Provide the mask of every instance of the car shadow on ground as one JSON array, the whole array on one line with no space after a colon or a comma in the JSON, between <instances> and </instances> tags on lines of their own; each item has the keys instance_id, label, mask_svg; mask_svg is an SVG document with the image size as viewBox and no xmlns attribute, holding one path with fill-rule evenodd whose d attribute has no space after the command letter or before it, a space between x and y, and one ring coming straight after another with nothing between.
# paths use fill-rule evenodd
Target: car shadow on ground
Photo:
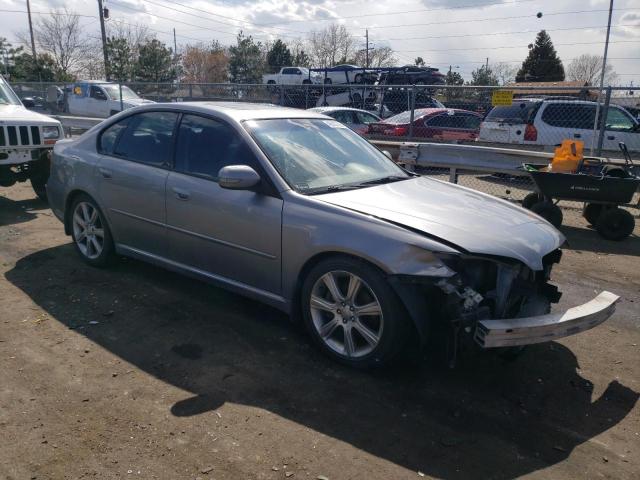
<instances>
[{"instance_id":1,"label":"car shadow on ground","mask_svg":"<svg viewBox=\"0 0 640 480\"><path fill-rule=\"evenodd\" d=\"M47 203L37 198L21 200L13 200L3 196L0 196L0 227L29 221L35 219L37 215L31 212L34 210L39 210L47 207Z\"/></svg>"},{"instance_id":2,"label":"car shadow on ground","mask_svg":"<svg viewBox=\"0 0 640 480\"><path fill-rule=\"evenodd\" d=\"M619 423L635 406L639 394L613 380L599 397L593 398L593 384L578 373L577 359L571 351L557 342L530 347L517 361L506 362L491 354L466 351L453 371L432 363L402 364L372 373L350 370L331 362L309 345L304 334L280 312L200 282L132 260L122 260L111 269L99 270L83 265L69 244L25 256L6 274L6 278L61 323L144 372L194 394L170 407L171 414L182 417L201 415L229 402L258 407L403 467L439 478L456 479L480 478L511 479L565 460L574 448Z\"/></svg>"}]
</instances>

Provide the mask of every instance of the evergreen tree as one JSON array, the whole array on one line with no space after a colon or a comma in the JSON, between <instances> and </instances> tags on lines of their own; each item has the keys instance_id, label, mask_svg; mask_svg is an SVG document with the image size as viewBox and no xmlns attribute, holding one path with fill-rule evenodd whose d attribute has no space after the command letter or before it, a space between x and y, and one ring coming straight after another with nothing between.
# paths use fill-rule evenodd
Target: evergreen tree
<instances>
[{"instance_id":1,"label":"evergreen tree","mask_svg":"<svg viewBox=\"0 0 640 480\"><path fill-rule=\"evenodd\" d=\"M292 64L299 67L310 67L311 65L311 58L306 54L304 50L299 50L293 57Z\"/></svg>"},{"instance_id":2,"label":"evergreen tree","mask_svg":"<svg viewBox=\"0 0 640 480\"><path fill-rule=\"evenodd\" d=\"M132 53L132 49L127 39L121 37L117 38L112 37L107 39L108 69L109 74L112 79L120 82L127 81L131 78L134 66L134 61Z\"/></svg>"},{"instance_id":3,"label":"evergreen tree","mask_svg":"<svg viewBox=\"0 0 640 480\"><path fill-rule=\"evenodd\" d=\"M417 57L416 59L415 57L414 63L416 66L423 67L425 66L425 62L423 58L421 57Z\"/></svg>"},{"instance_id":4,"label":"evergreen tree","mask_svg":"<svg viewBox=\"0 0 640 480\"><path fill-rule=\"evenodd\" d=\"M557 54L550 37L545 30L541 30L537 35L535 43L526 58L516 76L516 82L534 81L539 82L562 81L566 78L563 65Z\"/></svg>"},{"instance_id":5,"label":"evergreen tree","mask_svg":"<svg viewBox=\"0 0 640 480\"><path fill-rule=\"evenodd\" d=\"M292 65L292 56L290 51L286 44L279 39L277 39L273 44L271 48L267 53L266 58L270 71L274 73L278 71L281 67L290 66Z\"/></svg>"},{"instance_id":6,"label":"evergreen tree","mask_svg":"<svg viewBox=\"0 0 640 480\"><path fill-rule=\"evenodd\" d=\"M174 63L172 50L163 43L155 39L153 39L140 46L136 69L137 77L139 81L156 82L169 82L174 80L177 75L177 69Z\"/></svg>"},{"instance_id":7,"label":"evergreen tree","mask_svg":"<svg viewBox=\"0 0 640 480\"><path fill-rule=\"evenodd\" d=\"M457 72L451 70L451 67L446 75L445 80L446 85L456 86L460 86L464 84L464 81L461 75ZM446 94L447 101L451 101L452 99L459 98L463 96L463 89L456 89L448 88L445 90Z\"/></svg>"},{"instance_id":8,"label":"evergreen tree","mask_svg":"<svg viewBox=\"0 0 640 480\"><path fill-rule=\"evenodd\" d=\"M232 83L243 83L247 84L256 83L261 83L263 70L264 66L260 43L255 43L251 36L246 37L241 31L237 37L237 45L229 47L229 72Z\"/></svg>"},{"instance_id":9,"label":"evergreen tree","mask_svg":"<svg viewBox=\"0 0 640 480\"><path fill-rule=\"evenodd\" d=\"M473 71L472 72L472 80L468 85L481 86L487 86L498 85L499 82L498 79L490 67L484 65L479 68Z\"/></svg>"},{"instance_id":10,"label":"evergreen tree","mask_svg":"<svg viewBox=\"0 0 640 480\"><path fill-rule=\"evenodd\" d=\"M26 53L13 57L13 66L10 72L12 81L41 81L45 82L60 81L67 81L72 79L56 68L56 63L50 55L46 54L42 54L38 55L38 60L37 65L33 60L33 56Z\"/></svg>"}]
</instances>

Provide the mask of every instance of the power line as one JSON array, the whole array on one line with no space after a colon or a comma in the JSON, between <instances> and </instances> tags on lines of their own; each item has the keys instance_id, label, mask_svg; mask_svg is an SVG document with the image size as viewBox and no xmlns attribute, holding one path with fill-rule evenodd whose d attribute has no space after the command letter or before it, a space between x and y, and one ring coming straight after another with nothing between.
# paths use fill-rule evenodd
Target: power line
<instances>
[{"instance_id":1,"label":"power line","mask_svg":"<svg viewBox=\"0 0 640 480\"><path fill-rule=\"evenodd\" d=\"M481 8L489 6L508 6L532 1L534 0L515 0L511 2L497 2L482 4L472 4L457 6L422 9L383 13L354 15L352 16L339 16L319 19L299 20L295 20L257 24L261 26L279 25L283 24L311 22L345 20L347 19L380 16L387 16L412 13L417 13L437 11L473 8Z\"/></svg>"},{"instance_id":2,"label":"power line","mask_svg":"<svg viewBox=\"0 0 640 480\"><path fill-rule=\"evenodd\" d=\"M475 33L456 35L436 35L420 37L385 38L377 39L379 41L395 41L416 40L431 39L452 38L475 37L522 34L527 33L538 33L540 30L524 30L522 31L512 31L488 33ZM545 29L545 31L549 32L593 29L602 28L606 28L606 25L602 26L590 26L565 28L549 29ZM620 25L612 26L612 28L619 28L631 26L632 27L638 26L634 24L622 24Z\"/></svg>"},{"instance_id":3,"label":"power line","mask_svg":"<svg viewBox=\"0 0 640 480\"><path fill-rule=\"evenodd\" d=\"M257 26L264 26L250 21L218 14L206 10L193 7L172 1L171 3L187 9L230 20ZM161 7L176 11L199 18L201 18L201 16L177 10L155 2L151 0L142 0L149 3L157 5ZM295 33L304 34L307 32L305 32L282 28L283 27L269 27L271 28ZM237 27L237 25L231 24L229 23L211 19L212 21L226 25ZM268 31L254 28L255 30L271 34ZM526 0L529 1L533 0Z\"/></svg>"},{"instance_id":4,"label":"power line","mask_svg":"<svg viewBox=\"0 0 640 480\"><path fill-rule=\"evenodd\" d=\"M530 18L535 15L530 14L524 15L500 17L489 17L477 19L454 20L450 21L441 21L425 23L405 24L378 26L369 27L369 29L400 28L404 28L414 26L424 26L449 24L468 23L503 20L510 20L515 19ZM552 16L571 15L589 13L608 12L608 8L604 10L600 9L595 9L591 10L583 10L559 12L545 13L544 16ZM619 11L626 10L640 10L636 8L624 8L620 9L616 9Z\"/></svg>"},{"instance_id":5,"label":"power line","mask_svg":"<svg viewBox=\"0 0 640 480\"><path fill-rule=\"evenodd\" d=\"M517 45L515 46L505 46L483 47L448 48L446 49L433 49L411 50L397 50L397 52L411 53L432 52L466 51L469 50L485 50L508 49L528 47L528 45ZM603 41L598 41L594 42L585 42L563 43L556 43L555 46L564 46L587 45L601 44L606 43ZM632 40L625 40L621 41L612 41L608 43L640 43L640 41Z\"/></svg>"}]
</instances>

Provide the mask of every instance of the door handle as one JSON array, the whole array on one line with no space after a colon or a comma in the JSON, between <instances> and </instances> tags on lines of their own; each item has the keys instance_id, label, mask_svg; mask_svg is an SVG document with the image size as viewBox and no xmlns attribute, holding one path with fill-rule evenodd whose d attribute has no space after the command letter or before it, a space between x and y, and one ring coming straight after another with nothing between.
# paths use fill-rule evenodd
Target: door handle
<instances>
[{"instance_id":1,"label":"door handle","mask_svg":"<svg viewBox=\"0 0 640 480\"><path fill-rule=\"evenodd\" d=\"M112 171L104 168L99 168L99 170L101 174L104 178L108 179L112 178Z\"/></svg>"},{"instance_id":2,"label":"door handle","mask_svg":"<svg viewBox=\"0 0 640 480\"><path fill-rule=\"evenodd\" d=\"M606 137L608 138L606 139L611 140L615 140L615 136L611 135L610 135Z\"/></svg>"},{"instance_id":3,"label":"door handle","mask_svg":"<svg viewBox=\"0 0 640 480\"><path fill-rule=\"evenodd\" d=\"M581 134L577 133L575 133L574 136L574 138L581 138Z\"/></svg>"},{"instance_id":4,"label":"door handle","mask_svg":"<svg viewBox=\"0 0 640 480\"><path fill-rule=\"evenodd\" d=\"M190 193L186 190L175 187L172 187L172 190L175 194L178 199L183 200L188 200L190 197Z\"/></svg>"}]
</instances>

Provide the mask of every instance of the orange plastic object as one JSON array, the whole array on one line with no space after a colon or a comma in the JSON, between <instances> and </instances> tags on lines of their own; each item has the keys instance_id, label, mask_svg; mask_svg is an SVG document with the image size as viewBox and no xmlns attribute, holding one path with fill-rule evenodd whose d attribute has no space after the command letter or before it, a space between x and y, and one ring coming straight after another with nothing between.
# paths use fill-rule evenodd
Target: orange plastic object
<instances>
[{"instance_id":1,"label":"orange plastic object","mask_svg":"<svg viewBox=\"0 0 640 480\"><path fill-rule=\"evenodd\" d=\"M577 172L579 163L583 158L584 142L564 139L560 146L555 149L555 154L551 163L551 171L556 172L573 173Z\"/></svg>"}]
</instances>

